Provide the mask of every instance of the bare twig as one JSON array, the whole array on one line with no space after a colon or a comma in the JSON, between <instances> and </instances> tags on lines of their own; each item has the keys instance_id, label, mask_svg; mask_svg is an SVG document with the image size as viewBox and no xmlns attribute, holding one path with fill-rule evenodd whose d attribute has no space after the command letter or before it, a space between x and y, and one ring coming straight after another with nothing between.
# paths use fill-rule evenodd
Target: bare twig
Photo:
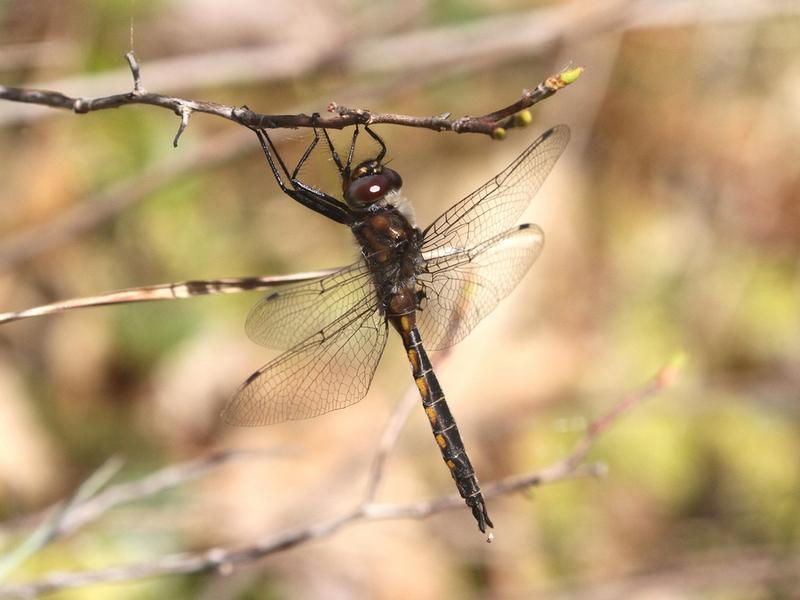
<instances>
[{"instance_id":1,"label":"bare twig","mask_svg":"<svg viewBox=\"0 0 800 600\"><path fill-rule=\"evenodd\" d=\"M276 449L265 449L235 449L216 452L209 455L158 470L151 474L134 481L118 484L95 495L90 499L79 504L64 518L58 531L58 537L70 534L88 523L96 520L113 508L121 504L137 501L204 476L212 470L229 463L240 460L277 456L282 452Z\"/></svg>"},{"instance_id":2,"label":"bare twig","mask_svg":"<svg viewBox=\"0 0 800 600\"><path fill-rule=\"evenodd\" d=\"M23 519L26 523L41 521L41 524L21 547L0 560L0 578L20 563L14 555L24 547L31 553L60 538L70 534L101 517L110 510L119 505L141 500L171 488L177 487L207 474L213 469L236 460L278 455L279 451L268 449L237 449L221 451L182 463L171 465L136 480L104 487L119 470L123 462L115 457L107 461L81 485L72 497L40 513ZM16 523L10 525L3 523L2 527L9 530L19 528ZM36 546L31 543L35 538Z\"/></svg>"},{"instance_id":3,"label":"bare twig","mask_svg":"<svg viewBox=\"0 0 800 600\"><path fill-rule=\"evenodd\" d=\"M337 269L327 269L310 272L303 272L280 276L268 276L189 281L131 288L61 301L13 312L0 313L0 324L29 318L61 313L74 309L141 302L177 300L206 295L227 294L251 291L261 291L277 286L305 281L333 273Z\"/></svg>"},{"instance_id":4,"label":"bare twig","mask_svg":"<svg viewBox=\"0 0 800 600\"><path fill-rule=\"evenodd\" d=\"M521 98L508 106L478 117L466 116L453 120L448 113L431 117L415 117L403 115L369 112L368 110L347 108L331 103L328 108L328 112L333 112L343 119L354 119L356 123L369 125L383 123L432 129L436 131L451 131L457 133L483 133L498 139L504 137L506 130L513 127L528 125L529 117L523 111L551 96L564 87L575 81L583 71L583 67L572 67L548 78L530 90L524 90ZM327 122L336 123L335 119L320 119L320 125ZM512 119L517 113L524 113L519 120ZM339 128L336 124L332 127Z\"/></svg>"},{"instance_id":5,"label":"bare twig","mask_svg":"<svg viewBox=\"0 0 800 600\"><path fill-rule=\"evenodd\" d=\"M129 581L170 574L195 573L205 571L231 572L237 564L251 562L309 541L329 537L341 529L357 522L407 518L420 519L443 511L463 507L463 501L459 496L453 495L406 504L380 504L372 502L368 495L374 495L371 483L366 499L353 509L335 518L281 533L268 535L240 548L214 548L204 551L175 554L133 564L92 571L65 573L54 573L37 581L0 587L0 598L30 598L57 591L100 583ZM484 497L494 497L564 480L601 474L603 470L602 466L586 464L582 462L594 442L623 414L671 384L682 361L682 357L676 357L647 384L623 398L601 417L592 423L569 455L548 468L537 472L505 478L483 485ZM384 434L384 444L391 445L397 429L407 411L399 408L393 415ZM386 450L379 450L375 461L381 463Z\"/></svg>"},{"instance_id":6,"label":"bare twig","mask_svg":"<svg viewBox=\"0 0 800 600\"><path fill-rule=\"evenodd\" d=\"M307 272L302 272L284 275L272 275L214 279L210 280L196 280L136 287L101 293L96 295L80 297L55 302L18 311L0 313L0 325L15 321L61 313L77 309L121 304L156 301L179 300L206 295L229 294L254 291L260 291L291 283L298 283L332 274L341 267ZM427 257L427 253L422 254Z\"/></svg>"},{"instance_id":7,"label":"bare twig","mask_svg":"<svg viewBox=\"0 0 800 600\"><path fill-rule=\"evenodd\" d=\"M412 410L419 402L419 390L414 386L408 389L401 400L397 405L385 427L379 443L377 451L372 463L368 477L365 496L365 501L370 502L374 500L383 476L387 460L398 439L400 433Z\"/></svg>"},{"instance_id":8,"label":"bare twig","mask_svg":"<svg viewBox=\"0 0 800 600\"><path fill-rule=\"evenodd\" d=\"M80 485L72 497L55 508L50 517L46 520L14 550L0 558L0 580L4 579L20 565L59 536L62 525L74 509L90 499L112 479L119 471L123 463L118 457L112 457Z\"/></svg>"},{"instance_id":9,"label":"bare twig","mask_svg":"<svg viewBox=\"0 0 800 600\"><path fill-rule=\"evenodd\" d=\"M344 109L331 102L329 107L330 114L325 116L300 114L290 115L270 115L255 112L246 107L238 108L213 102L191 100L147 92L142 86L138 64L132 52L126 54L134 81L134 90L128 93L92 98L71 97L57 91L52 91L0 86L0 99L67 109L79 114L136 104L145 104L170 109L182 119L174 141L175 145L188 123L191 112L201 112L222 117L252 128L272 129L281 128L312 128L340 129L357 124L390 124L431 129L437 131L452 131L458 133L481 133L501 138L505 130L515 125L512 121L503 121L510 107L517 107L514 113L524 110L545 99L577 79L583 70L579 67L570 68L548 78L531 91L525 91L520 99L505 109L479 117L464 117L454 120L443 116L423 117L385 113L376 113L363 109Z\"/></svg>"},{"instance_id":10,"label":"bare twig","mask_svg":"<svg viewBox=\"0 0 800 600\"><path fill-rule=\"evenodd\" d=\"M672 385L677 374L682 367L686 359L685 353L678 353L646 385L630 393L617 403L605 414L588 425L585 436L581 439L570 454L563 461L563 468L574 468L583 461L597 438L603 434L623 413L628 412L644 400Z\"/></svg>"},{"instance_id":11,"label":"bare twig","mask_svg":"<svg viewBox=\"0 0 800 600\"><path fill-rule=\"evenodd\" d=\"M141 82L140 69L138 62L133 51L131 49L125 56L133 77L134 84L133 95L142 95L147 93Z\"/></svg>"}]
</instances>

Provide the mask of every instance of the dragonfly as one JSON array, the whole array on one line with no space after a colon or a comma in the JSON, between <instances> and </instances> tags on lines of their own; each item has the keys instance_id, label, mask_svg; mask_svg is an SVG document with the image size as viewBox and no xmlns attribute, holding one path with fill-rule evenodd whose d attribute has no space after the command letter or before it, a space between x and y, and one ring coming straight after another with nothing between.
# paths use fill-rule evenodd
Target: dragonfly
<instances>
[{"instance_id":1,"label":"dragonfly","mask_svg":"<svg viewBox=\"0 0 800 600\"><path fill-rule=\"evenodd\" d=\"M270 290L250 311L245 328L252 341L284 352L252 374L237 390L221 415L227 423L240 426L257 426L313 417L354 404L366 396L392 327L401 337L436 443L459 491L482 532L493 526L475 472L427 352L446 349L462 340L516 286L543 250L544 234L536 224L514 224L531 201L569 142L569 128L561 124L544 132L507 167L445 211L424 229L417 228L409 201L402 195L402 177L383 163L387 146L368 126L364 128L379 146L375 158L352 164L359 129L355 127L346 159L342 161L325 129L321 131L341 177L343 201L299 180L298 173L321 139L319 130L291 173L265 130L254 130L280 189L297 202L351 229L361 251L359 260L346 267L290 275L198 280L125 289L0 314L0 324L87 307L146 301L183 299L201 295Z\"/></svg>"},{"instance_id":2,"label":"dragonfly","mask_svg":"<svg viewBox=\"0 0 800 600\"><path fill-rule=\"evenodd\" d=\"M458 489L482 533L492 525L476 474L427 352L445 349L460 341L514 289L541 252L545 238L541 228L533 224L514 225L551 170L569 140L569 129L562 124L544 132L501 172L449 208L424 229L417 228L409 202L402 194L402 179L398 172L385 165L386 144L368 125L364 128L379 146L374 158L352 164L359 128L355 128L346 160L340 158L325 128L323 134L341 178L343 201L299 180L298 173L320 140L319 131L291 174L265 129L255 130L268 163L281 190L297 202L351 229L360 250L359 260L330 274L268 293L253 307L246 321L246 332L255 343L285 351L246 379L223 412L223 420L235 426L257 426L313 417L352 405L366 396L391 329L400 335L435 441Z\"/></svg>"}]
</instances>

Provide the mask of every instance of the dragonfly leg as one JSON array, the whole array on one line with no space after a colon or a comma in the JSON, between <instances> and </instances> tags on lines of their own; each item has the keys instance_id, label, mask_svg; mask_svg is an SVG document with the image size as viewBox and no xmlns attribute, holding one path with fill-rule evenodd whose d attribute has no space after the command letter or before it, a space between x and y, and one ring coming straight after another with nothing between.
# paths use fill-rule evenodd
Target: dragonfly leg
<instances>
[{"instance_id":1,"label":"dragonfly leg","mask_svg":"<svg viewBox=\"0 0 800 600\"><path fill-rule=\"evenodd\" d=\"M368 134L377 142L380 147L380 151L375 159L378 163L382 162L382 161L386 154L387 149L385 144L381 137L376 133L370 129L368 125L365 125L365 129Z\"/></svg>"},{"instance_id":2,"label":"dragonfly leg","mask_svg":"<svg viewBox=\"0 0 800 600\"><path fill-rule=\"evenodd\" d=\"M319 142L319 133L316 127L313 127L314 138L301 157L292 173L290 180L294 183L301 168L305 163ZM312 115L312 121L316 121L319 116L319 112Z\"/></svg>"},{"instance_id":3,"label":"dragonfly leg","mask_svg":"<svg viewBox=\"0 0 800 600\"><path fill-rule=\"evenodd\" d=\"M315 135L315 139L304 154L294 173L290 174L285 164L266 131L262 129L254 129L275 178L282 192L307 207L339 223L348 224L352 219L350 211L345 204L323 192L301 182L294 177L302 164L308 157L318 141L318 136ZM291 185L287 185L281 175L281 171L289 181Z\"/></svg>"}]
</instances>

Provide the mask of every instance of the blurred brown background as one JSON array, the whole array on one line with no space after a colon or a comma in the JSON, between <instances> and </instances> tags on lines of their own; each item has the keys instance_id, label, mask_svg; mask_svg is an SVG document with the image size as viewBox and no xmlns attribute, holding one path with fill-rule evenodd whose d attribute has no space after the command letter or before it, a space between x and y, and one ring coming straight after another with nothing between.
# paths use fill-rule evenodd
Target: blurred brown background
<instances>
[{"instance_id":1,"label":"blurred brown background","mask_svg":"<svg viewBox=\"0 0 800 600\"><path fill-rule=\"evenodd\" d=\"M513 102L521 91L572 62L587 67L582 79L536 108L531 129L511 131L506 141L398 127L379 127L422 225L503 167L542 130L561 121L572 127L573 140L524 218L539 223L549 236L544 253L520 287L456 349L439 374L482 482L543 468L565 455L593 419L682 350L689 359L679 383L629 414L594 447L590 458L609 465L606 478L561 483L489 502L497 540L487 546L465 508L418 521L364 523L230 574L183 576L64 593L57 597L284 598L498 597L793 598L800 583L800 310L800 2L770 0L562 2L415 0L411 2L122 0L115 2L0 1L0 82L88 96L128 91L132 82L123 58L133 42L149 91L251 107L265 113L323 112L328 102L415 115L481 114ZM412 380L398 339L392 337L368 398L353 408L313 420L250 430L223 427L217 413L237 383L275 354L249 342L241 325L257 293L92 309L0 327L0 547L8 553L31 529L18 520L67 496L112 454L126 459L120 481L224 447L268 448L269 456L236 462L179 489L115 509L99 522L38 552L12 578L30 580L56 569L91 569L220 544L244 544L262 534L334 516L359 499L381 428ZM228 121L196 113L177 150L170 145L179 119L161 108L135 106L83 115L0 101L0 312L112 289L197 278L287 273L345 264L355 255L349 232L280 195L252 134ZM380 501L412 501L453 492L421 409L414 412L390 461ZM336 191L336 171L321 152L302 174L310 182ZM290 131L280 143L283 154L293 161L309 139L308 131Z\"/></svg>"}]
</instances>

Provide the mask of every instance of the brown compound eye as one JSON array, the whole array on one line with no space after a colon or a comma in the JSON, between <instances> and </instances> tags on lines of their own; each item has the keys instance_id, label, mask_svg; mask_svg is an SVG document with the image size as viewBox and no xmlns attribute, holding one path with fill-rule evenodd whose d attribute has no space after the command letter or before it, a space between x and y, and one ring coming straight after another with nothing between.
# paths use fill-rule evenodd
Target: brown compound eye
<instances>
[{"instance_id":1,"label":"brown compound eye","mask_svg":"<svg viewBox=\"0 0 800 600\"><path fill-rule=\"evenodd\" d=\"M383 197L391 191L399 190L402 185L402 180L399 174L392 169L384 168L381 173L377 173L360 177L352 181L348 187L346 194L347 201L352 205L358 207L364 207L372 204Z\"/></svg>"}]
</instances>

